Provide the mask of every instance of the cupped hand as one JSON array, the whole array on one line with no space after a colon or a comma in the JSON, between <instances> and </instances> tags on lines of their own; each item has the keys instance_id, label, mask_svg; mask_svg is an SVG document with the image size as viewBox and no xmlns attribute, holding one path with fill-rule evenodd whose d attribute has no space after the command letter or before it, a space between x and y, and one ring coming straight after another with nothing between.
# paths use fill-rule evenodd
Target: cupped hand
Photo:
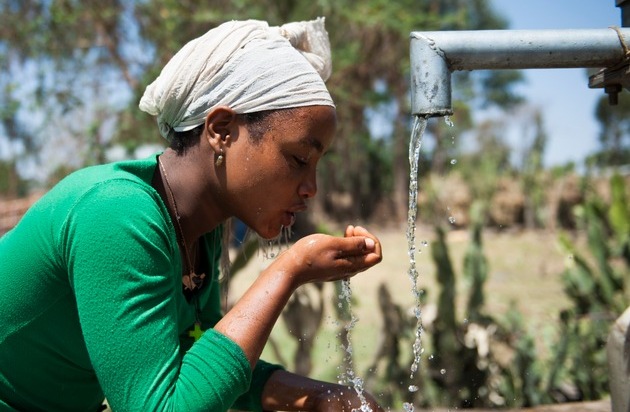
<instances>
[{"instance_id":1,"label":"cupped hand","mask_svg":"<svg viewBox=\"0 0 630 412\"><path fill-rule=\"evenodd\" d=\"M296 242L290 249L280 255L273 265L281 266L284 271L293 275L297 286L310 282L333 281L348 278L373 266L382 260L382 251L380 242L376 237L364 228L359 226L348 226L345 232L345 237L338 237L320 234L316 234L305 237Z\"/></svg>"}]
</instances>

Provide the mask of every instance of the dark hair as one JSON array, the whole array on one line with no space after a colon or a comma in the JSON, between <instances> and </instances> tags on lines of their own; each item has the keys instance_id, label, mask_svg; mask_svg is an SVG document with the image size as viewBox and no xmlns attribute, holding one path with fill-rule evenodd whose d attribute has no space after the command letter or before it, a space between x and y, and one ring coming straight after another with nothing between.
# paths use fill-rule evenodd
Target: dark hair
<instances>
[{"instance_id":1,"label":"dark hair","mask_svg":"<svg viewBox=\"0 0 630 412\"><path fill-rule=\"evenodd\" d=\"M283 116L287 115L290 109L286 110L271 110L248 113L241 114L239 115L244 121L249 133L252 142L257 143L261 141L262 137L269 129L269 124L268 120L273 116ZM172 140L169 147L174 150L179 155L183 154L197 143L200 138L205 126L205 123L190 130L183 132L175 132Z\"/></svg>"},{"instance_id":2,"label":"dark hair","mask_svg":"<svg viewBox=\"0 0 630 412\"><path fill-rule=\"evenodd\" d=\"M170 148L174 150L178 155L183 155L189 149L198 143L200 137L205 127L205 123L190 130L183 132L174 132L174 135L170 143Z\"/></svg>"},{"instance_id":3,"label":"dark hair","mask_svg":"<svg viewBox=\"0 0 630 412\"><path fill-rule=\"evenodd\" d=\"M263 111L241 114L240 116L243 118L249 133L252 142L257 143L261 141L262 137L269 129L269 123L268 121L271 116L279 111L273 110L266 110L268 111Z\"/></svg>"}]
</instances>

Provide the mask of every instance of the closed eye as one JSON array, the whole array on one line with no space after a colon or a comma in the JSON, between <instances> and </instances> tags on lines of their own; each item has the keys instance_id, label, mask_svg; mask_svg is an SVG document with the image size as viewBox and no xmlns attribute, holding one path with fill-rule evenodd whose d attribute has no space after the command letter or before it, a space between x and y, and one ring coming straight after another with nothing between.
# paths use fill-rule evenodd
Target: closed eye
<instances>
[{"instance_id":1,"label":"closed eye","mask_svg":"<svg viewBox=\"0 0 630 412\"><path fill-rule=\"evenodd\" d=\"M306 160L298 156L293 156L294 159L297 165L301 167L305 166L309 163Z\"/></svg>"}]
</instances>

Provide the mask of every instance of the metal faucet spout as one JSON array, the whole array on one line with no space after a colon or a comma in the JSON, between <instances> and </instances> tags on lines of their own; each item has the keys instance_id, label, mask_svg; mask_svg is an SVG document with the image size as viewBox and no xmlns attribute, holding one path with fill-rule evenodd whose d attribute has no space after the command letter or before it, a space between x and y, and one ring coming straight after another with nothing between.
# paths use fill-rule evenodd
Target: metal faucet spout
<instances>
[{"instance_id":1,"label":"metal faucet spout","mask_svg":"<svg viewBox=\"0 0 630 412\"><path fill-rule=\"evenodd\" d=\"M410 49L412 90L411 94L412 114L426 117L452 115L451 94L451 73L455 70L561 68L601 68L618 67L628 60L626 40L630 40L630 28L609 28L605 29L547 30L505 30L412 32ZM624 73L625 80L618 85L625 87L630 83L630 73ZM594 84L590 87L612 87L611 84L600 85Z\"/></svg>"}]
</instances>

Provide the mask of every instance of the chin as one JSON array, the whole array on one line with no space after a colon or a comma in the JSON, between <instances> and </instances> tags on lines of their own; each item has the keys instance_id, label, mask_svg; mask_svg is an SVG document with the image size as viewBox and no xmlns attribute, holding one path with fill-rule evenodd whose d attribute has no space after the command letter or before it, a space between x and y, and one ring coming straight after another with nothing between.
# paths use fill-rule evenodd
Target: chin
<instances>
[{"instance_id":1,"label":"chin","mask_svg":"<svg viewBox=\"0 0 630 412\"><path fill-rule=\"evenodd\" d=\"M273 240L279 237L282 232L282 226L277 226L279 227L267 227L263 229L254 228L256 229L253 230L257 233L257 235L263 239L268 240Z\"/></svg>"}]
</instances>

